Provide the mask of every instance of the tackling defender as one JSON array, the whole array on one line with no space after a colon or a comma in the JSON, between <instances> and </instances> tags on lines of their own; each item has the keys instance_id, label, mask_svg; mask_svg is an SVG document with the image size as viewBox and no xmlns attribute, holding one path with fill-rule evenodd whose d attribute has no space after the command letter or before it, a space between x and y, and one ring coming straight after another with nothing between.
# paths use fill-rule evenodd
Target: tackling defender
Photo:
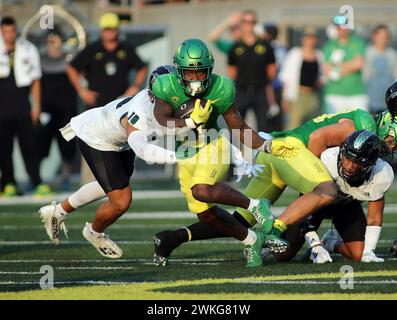
<instances>
[{"instance_id":1,"label":"tackling defender","mask_svg":"<svg viewBox=\"0 0 397 320\"><path fill-rule=\"evenodd\" d=\"M96 212L94 222L86 224L83 230L83 235L98 251L103 256L109 258L118 258L122 256L122 251L109 237L104 234L104 230L129 209L132 198L132 193L129 181L134 169L134 162L135 154L147 161L161 163L176 163L175 153L149 143L148 136L159 126L153 115L154 99L150 91L152 83L157 76L174 71L172 66L162 66L154 70L150 76L149 89L143 90L134 97L121 98L111 102L103 107L91 109L71 119L70 123L60 130L67 141L77 137L79 147L83 155L94 175L96 180L85 185L61 203L53 203L38 209L49 239L55 244L59 244L59 235L61 228L67 236L67 231L64 221L68 214L87 204L108 196L108 201L100 205Z\"/></svg>"},{"instance_id":2,"label":"tackling defender","mask_svg":"<svg viewBox=\"0 0 397 320\"><path fill-rule=\"evenodd\" d=\"M380 158L384 149L380 140L375 134L365 130L358 130L351 135L338 147L330 148L322 153L321 159L328 169L338 186L338 200L314 213L307 221L293 225L283 234L283 238L287 239L290 245L286 252L273 254L278 261L288 261L295 256L306 240L311 249L311 260L315 263L333 262L328 253L338 252L349 259L366 262L383 262L384 260L376 256L374 252L379 238L381 226L367 226L367 221L361 203L368 202L368 217L382 217L385 203L384 195L390 187L394 178L394 174L390 165ZM316 232L324 219L331 219L337 231L329 230L325 235L322 244Z\"/></svg>"},{"instance_id":3,"label":"tackling defender","mask_svg":"<svg viewBox=\"0 0 397 320\"><path fill-rule=\"evenodd\" d=\"M224 234L235 238L243 242L253 254L247 263L247 267L255 267L261 263L260 251L264 242L274 250L285 250L285 245L284 241L262 232L255 232L244 227L240 224L227 212L215 204L222 204L244 208L259 220L270 217L268 202L255 197L249 197L221 182L229 167L230 161L223 161L229 158L229 143L223 134L218 134L219 128L217 124L218 117L222 115L229 128L239 130L241 141L253 149L257 149L282 159L296 156L296 152L288 142L280 141L271 142L262 138L245 123L238 114L234 105L235 93L234 85L230 79L211 73L214 66L214 60L211 52L205 43L198 39L188 39L178 46L173 60L177 72L157 77L153 84L153 93L156 97L156 104L154 110L155 117L162 126L181 127L185 125L183 119L173 122L171 117L175 110L183 103L193 97L207 100L211 103L209 119L198 130L205 129L207 133L215 131L216 135L207 135L203 140L188 147L182 146L183 151L179 155L178 166L181 189L187 199L189 210L194 213L203 224ZM155 253L154 262L159 265L166 265L167 259ZM245 138L244 131L249 131L252 135L252 142ZM154 240L157 245L161 244L162 238L156 236ZM193 122L189 128L195 129L198 127ZM185 229L186 235L189 238L189 230Z\"/></svg>"}]
</instances>

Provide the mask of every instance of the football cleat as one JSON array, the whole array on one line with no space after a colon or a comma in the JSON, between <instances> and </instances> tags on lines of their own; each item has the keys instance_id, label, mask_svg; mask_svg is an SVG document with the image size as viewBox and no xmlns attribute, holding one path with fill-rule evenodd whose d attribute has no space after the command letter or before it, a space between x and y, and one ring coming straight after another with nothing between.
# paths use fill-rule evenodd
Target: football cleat
<instances>
[{"instance_id":1,"label":"football cleat","mask_svg":"<svg viewBox=\"0 0 397 320\"><path fill-rule=\"evenodd\" d=\"M122 257L123 253L116 243L111 240L108 236L103 233L95 234L90 231L90 224L87 222L84 227L82 233L84 238L92 244L102 256L112 259L117 259Z\"/></svg>"},{"instance_id":2,"label":"football cleat","mask_svg":"<svg viewBox=\"0 0 397 320\"><path fill-rule=\"evenodd\" d=\"M68 238L68 232L64 222L65 217L59 217L55 214L56 212L56 207L57 203L52 201L52 204L43 207L39 209L39 213L47 234L50 240L56 245L58 245L60 241L59 235L61 230L64 232L66 237Z\"/></svg>"},{"instance_id":3,"label":"football cleat","mask_svg":"<svg viewBox=\"0 0 397 320\"><path fill-rule=\"evenodd\" d=\"M273 234L269 234L265 235L264 244L264 246L268 248L273 252L278 253L282 253L286 251L289 245L289 242L272 233Z\"/></svg>"},{"instance_id":4,"label":"football cleat","mask_svg":"<svg viewBox=\"0 0 397 320\"><path fill-rule=\"evenodd\" d=\"M255 232L257 236L257 240L251 245L247 245L244 250L244 253L246 257L247 261L246 267L251 268L262 266L262 257L261 253L265 236L263 232Z\"/></svg>"},{"instance_id":5,"label":"football cleat","mask_svg":"<svg viewBox=\"0 0 397 320\"><path fill-rule=\"evenodd\" d=\"M364 251L363 256L362 254L361 262L371 263L372 262L381 263L385 261L383 258L377 257L375 253L372 251L370 250L366 250L368 251Z\"/></svg>"},{"instance_id":6,"label":"football cleat","mask_svg":"<svg viewBox=\"0 0 397 320\"><path fill-rule=\"evenodd\" d=\"M157 233L153 238L154 250L154 257L153 261L155 265L160 266L166 266L168 263L168 259L174 249L179 246L180 243L178 243L173 235L173 231L168 230Z\"/></svg>"},{"instance_id":7,"label":"football cleat","mask_svg":"<svg viewBox=\"0 0 397 320\"><path fill-rule=\"evenodd\" d=\"M262 225L262 230L265 234L269 234L272 229L273 221L272 213L271 213L269 200L265 199L259 199L259 203L257 207L256 205L251 212L257 221L258 222Z\"/></svg>"}]
</instances>

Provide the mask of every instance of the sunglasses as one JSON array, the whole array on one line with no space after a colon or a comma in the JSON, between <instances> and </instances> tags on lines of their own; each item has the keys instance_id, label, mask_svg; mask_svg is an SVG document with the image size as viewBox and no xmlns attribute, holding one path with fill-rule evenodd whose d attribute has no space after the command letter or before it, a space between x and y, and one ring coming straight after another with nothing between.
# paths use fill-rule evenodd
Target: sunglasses
<instances>
[{"instance_id":1,"label":"sunglasses","mask_svg":"<svg viewBox=\"0 0 397 320\"><path fill-rule=\"evenodd\" d=\"M243 19L242 22L245 23L256 24L257 21L252 19Z\"/></svg>"}]
</instances>

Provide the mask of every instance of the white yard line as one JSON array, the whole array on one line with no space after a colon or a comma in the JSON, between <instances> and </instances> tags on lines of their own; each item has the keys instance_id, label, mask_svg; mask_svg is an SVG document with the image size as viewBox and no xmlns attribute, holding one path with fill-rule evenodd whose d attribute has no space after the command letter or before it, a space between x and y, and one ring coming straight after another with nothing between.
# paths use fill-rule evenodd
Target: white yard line
<instances>
[{"instance_id":1,"label":"white yard line","mask_svg":"<svg viewBox=\"0 0 397 320\"><path fill-rule=\"evenodd\" d=\"M23 240L19 241L0 241L0 245L5 246L19 246L52 245L51 241L47 240L41 241L32 241ZM204 244L240 244L239 241L232 239L226 239L224 240L209 240L195 241L189 242L190 245L197 244L197 245ZM152 245L154 241L144 240L116 240L117 244L126 245ZM76 245L87 244L87 241L78 241L66 240L61 242L61 245ZM378 241L378 243L383 244L391 243L395 239L383 239Z\"/></svg>"}]
</instances>

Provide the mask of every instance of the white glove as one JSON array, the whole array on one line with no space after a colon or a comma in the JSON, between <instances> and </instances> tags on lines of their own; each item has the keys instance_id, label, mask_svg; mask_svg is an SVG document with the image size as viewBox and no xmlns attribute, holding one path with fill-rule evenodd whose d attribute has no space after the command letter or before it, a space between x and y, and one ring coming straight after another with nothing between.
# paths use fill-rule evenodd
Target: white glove
<instances>
[{"instance_id":1,"label":"white glove","mask_svg":"<svg viewBox=\"0 0 397 320\"><path fill-rule=\"evenodd\" d=\"M273 104L272 104L269 108L267 112L267 117L269 118L273 118L277 116L278 114L279 116L280 110L281 110L279 105L275 103Z\"/></svg>"},{"instance_id":2,"label":"white glove","mask_svg":"<svg viewBox=\"0 0 397 320\"><path fill-rule=\"evenodd\" d=\"M237 176L237 180L236 181L237 183L241 181L243 177L243 176L247 175L249 178L253 177L257 177L259 173L263 172L265 166L264 165L252 164L244 160L242 160L234 162L235 168L234 172Z\"/></svg>"},{"instance_id":3,"label":"white glove","mask_svg":"<svg viewBox=\"0 0 397 320\"><path fill-rule=\"evenodd\" d=\"M384 262L384 259L382 258L377 257L375 253L373 251L367 250L368 251L364 251L361 261L362 262L370 263L371 262L375 262L379 263Z\"/></svg>"},{"instance_id":4,"label":"white glove","mask_svg":"<svg viewBox=\"0 0 397 320\"><path fill-rule=\"evenodd\" d=\"M310 260L313 261L314 264L322 264L333 261L330 256L329 252L322 246L320 245L316 245L318 246L314 246L311 251Z\"/></svg>"}]
</instances>

